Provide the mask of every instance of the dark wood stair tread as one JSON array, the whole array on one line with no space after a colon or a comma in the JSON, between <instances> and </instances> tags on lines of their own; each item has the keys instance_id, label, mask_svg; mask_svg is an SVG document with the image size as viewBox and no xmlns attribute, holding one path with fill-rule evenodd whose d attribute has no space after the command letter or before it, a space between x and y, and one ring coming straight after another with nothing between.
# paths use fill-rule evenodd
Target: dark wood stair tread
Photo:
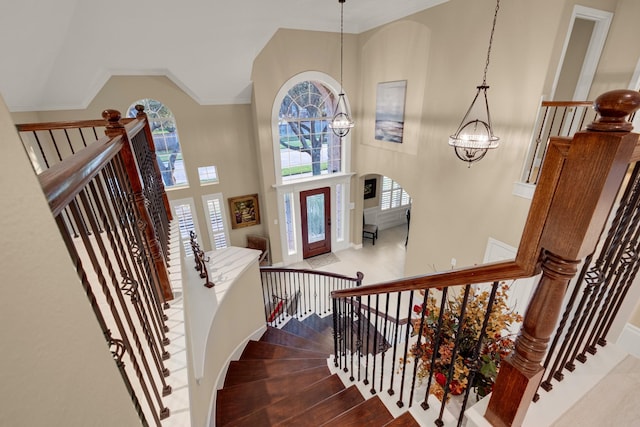
<instances>
[{"instance_id":1,"label":"dark wood stair tread","mask_svg":"<svg viewBox=\"0 0 640 427\"><path fill-rule=\"evenodd\" d=\"M218 390L216 402L216 418L218 427L224 425L231 421L272 403L287 396L300 394L300 390L311 384L331 375L327 366L321 366L294 373L236 385Z\"/></svg>"},{"instance_id":2,"label":"dark wood stair tread","mask_svg":"<svg viewBox=\"0 0 640 427\"><path fill-rule=\"evenodd\" d=\"M288 426L315 427L336 417L341 414L362 403L365 399L354 384L348 388L339 392L317 404L290 418L281 423L276 426Z\"/></svg>"},{"instance_id":3,"label":"dark wood stair tread","mask_svg":"<svg viewBox=\"0 0 640 427\"><path fill-rule=\"evenodd\" d=\"M420 427L420 425L415 419L409 412L405 412L405 413L384 425L384 427Z\"/></svg>"},{"instance_id":4,"label":"dark wood stair tread","mask_svg":"<svg viewBox=\"0 0 640 427\"><path fill-rule=\"evenodd\" d=\"M327 349L320 343L312 341L282 330L268 326L266 331L260 339L260 341L280 345L297 348L310 351L327 352Z\"/></svg>"},{"instance_id":5,"label":"dark wood stair tread","mask_svg":"<svg viewBox=\"0 0 640 427\"><path fill-rule=\"evenodd\" d=\"M258 341L249 341L246 346L240 358L241 360L252 359L304 359L311 358L315 359L320 358L327 358L330 354L304 350Z\"/></svg>"},{"instance_id":6,"label":"dark wood stair tread","mask_svg":"<svg viewBox=\"0 0 640 427\"><path fill-rule=\"evenodd\" d=\"M321 425L329 427L343 427L347 426L360 427L379 427L394 419L393 417L378 396L369 399L346 412Z\"/></svg>"},{"instance_id":7,"label":"dark wood stair tread","mask_svg":"<svg viewBox=\"0 0 640 427\"><path fill-rule=\"evenodd\" d=\"M362 351L371 354L377 354L389 348L390 346L382 333L376 329L375 325L369 321L364 313L359 319L353 322L353 330L356 334L359 326L362 339ZM383 325L378 325L378 329L382 329Z\"/></svg>"},{"instance_id":8,"label":"dark wood stair tread","mask_svg":"<svg viewBox=\"0 0 640 427\"><path fill-rule=\"evenodd\" d=\"M320 317L320 316L314 313L309 316L302 321L302 324L313 329L317 332L321 334L332 335L333 329L333 316L329 315L324 317Z\"/></svg>"},{"instance_id":9,"label":"dark wood stair tread","mask_svg":"<svg viewBox=\"0 0 640 427\"><path fill-rule=\"evenodd\" d=\"M224 386L227 387L253 381L264 379L269 377L282 375L320 366L327 366L327 359L323 358L315 359L251 359L235 361L231 361L226 374Z\"/></svg>"},{"instance_id":10,"label":"dark wood stair tread","mask_svg":"<svg viewBox=\"0 0 640 427\"><path fill-rule=\"evenodd\" d=\"M408 411L395 420L378 395L366 400L355 385L346 388L339 377L331 374L327 360L333 352L333 320L331 316L323 318L313 313L303 321L291 318L280 330L269 326L259 341L249 341L238 361L230 362L225 379L225 387L217 391L216 406L216 426L268 427L273 426L322 426L341 427L420 426ZM363 337L363 347L373 353L388 344L368 321L364 315L353 324L356 331L359 321ZM366 345L368 327L372 329L368 337L370 343ZM373 346L374 336L377 345Z\"/></svg>"},{"instance_id":11,"label":"dark wood stair tread","mask_svg":"<svg viewBox=\"0 0 640 427\"><path fill-rule=\"evenodd\" d=\"M333 336L328 334L321 334L296 319L290 319L281 329L285 331L311 341L321 344L327 353L332 353L334 350L334 345Z\"/></svg>"},{"instance_id":12,"label":"dark wood stair tread","mask_svg":"<svg viewBox=\"0 0 640 427\"><path fill-rule=\"evenodd\" d=\"M247 415L237 419L228 424L229 427L266 427L274 425L285 420L293 415L303 412L307 409L345 389L342 381L336 373L330 376L314 383L299 391L294 398L290 398L286 397L277 401L272 404L259 409Z\"/></svg>"}]
</instances>

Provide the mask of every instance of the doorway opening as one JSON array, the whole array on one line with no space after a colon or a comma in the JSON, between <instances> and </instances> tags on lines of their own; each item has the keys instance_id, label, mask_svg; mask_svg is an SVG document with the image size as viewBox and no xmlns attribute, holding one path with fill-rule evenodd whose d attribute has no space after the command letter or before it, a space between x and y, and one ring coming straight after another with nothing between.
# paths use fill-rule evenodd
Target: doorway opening
<instances>
[{"instance_id":1,"label":"doorway opening","mask_svg":"<svg viewBox=\"0 0 640 427\"><path fill-rule=\"evenodd\" d=\"M570 101L583 101L587 100L596 70L606 39L614 13L576 5L573 11L556 75L551 93L551 100Z\"/></svg>"}]
</instances>

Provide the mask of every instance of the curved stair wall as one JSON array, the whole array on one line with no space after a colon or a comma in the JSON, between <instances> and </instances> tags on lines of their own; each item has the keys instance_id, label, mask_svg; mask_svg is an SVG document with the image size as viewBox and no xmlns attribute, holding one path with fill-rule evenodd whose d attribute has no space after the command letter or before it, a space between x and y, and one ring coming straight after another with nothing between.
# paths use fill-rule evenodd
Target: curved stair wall
<instances>
[{"instance_id":1,"label":"curved stair wall","mask_svg":"<svg viewBox=\"0 0 640 427\"><path fill-rule=\"evenodd\" d=\"M188 373L190 389L190 402L192 426L211 426L210 414L215 413L215 396L219 381L224 378L230 360L236 358L250 339L263 333L265 329L261 286L258 262L259 251L243 248L231 247L207 254L210 258L209 262L210 278L216 286L210 288L205 287L197 271L193 268L194 262L192 257L183 258L184 265L182 270L184 291Z\"/></svg>"}]
</instances>

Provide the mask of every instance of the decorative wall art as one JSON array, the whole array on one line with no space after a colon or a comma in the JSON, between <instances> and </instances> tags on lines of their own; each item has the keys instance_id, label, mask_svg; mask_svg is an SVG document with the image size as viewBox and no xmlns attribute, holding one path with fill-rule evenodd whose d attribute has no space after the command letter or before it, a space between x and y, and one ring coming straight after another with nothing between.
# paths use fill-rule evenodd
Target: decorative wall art
<instances>
[{"instance_id":1,"label":"decorative wall art","mask_svg":"<svg viewBox=\"0 0 640 427\"><path fill-rule=\"evenodd\" d=\"M364 199L368 199L373 198L376 196L376 186L377 180L374 178L370 179L366 179L364 182Z\"/></svg>"},{"instance_id":2,"label":"decorative wall art","mask_svg":"<svg viewBox=\"0 0 640 427\"><path fill-rule=\"evenodd\" d=\"M377 84L376 110L375 133L375 139L385 141L396 143L402 143L403 137L405 100L407 81L401 81L383 82Z\"/></svg>"},{"instance_id":3,"label":"decorative wall art","mask_svg":"<svg viewBox=\"0 0 640 427\"><path fill-rule=\"evenodd\" d=\"M230 212L232 229L235 229L260 224L258 197L257 193L252 195L250 195L228 198Z\"/></svg>"}]
</instances>

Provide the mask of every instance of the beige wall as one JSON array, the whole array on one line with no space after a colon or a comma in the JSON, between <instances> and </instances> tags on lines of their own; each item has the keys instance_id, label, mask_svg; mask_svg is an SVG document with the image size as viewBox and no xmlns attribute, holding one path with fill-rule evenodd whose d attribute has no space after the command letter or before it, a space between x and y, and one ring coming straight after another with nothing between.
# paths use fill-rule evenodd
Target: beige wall
<instances>
[{"instance_id":1,"label":"beige wall","mask_svg":"<svg viewBox=\"0 0 640 427\"><path fill-rule=\"evenodd\" d=\"M0 139L3 143L3 154L0 158L0 227L2 238L3 255L0 260L0 312L2 317L0 363L0 399L2 403L0 414L0 426L41 426L52 425L76 427L93 426L131 426L140 424L125 388L58 231L37 180L28 161L3 100L0 98Z\"/></svg>"},{"instance_id":2,"label":"beige wall","mask_svg":"<svg viewBox=\"0 0 640 427\"><path fill-rule=\"evenodd\" d=\"M86 110L40 112L35 115L26 116L20 113L14 114L16 122L73 120L85 118L99 118L103 110L109 108L117 109L124 115L131 104L142 98L153 98L166 104L175 116L184 160L190 188L168 190L168 195L171 200L193 197L198 216L200 236L199 241L208 251L210 246L202 203L202 195L214 193L222 193L225 199L259 192L259 180L250 105L201 106L167 78L162 76L117 76L110 79L90 104ZM258 225L229 231L231 244L235 246L246 246L246 234L263 234L263 225ZM220 184L200 186L197 167L216 165Z\"/></svg>"},{"instance_id":3,"label":"beige wall","mask_svg":"<svg viewBox=\"0 0 640 427\"><path fill-rule=\"evenodd\" d=\"M628 88L631 78L640 58L640 43L636 43L640 38L640 27L637 20L640 15L640 3L636 0L618 0L616 9L611 9L614 13L613 20L597 70L590 94L590 99L595 99L599 94L611 90Z\"/></svg>"},{"instance_id":4,"label":"beige wall","mask_svg":"<svg viewBox=\"0 0 640 427\"><path fill-rule=\"evenodd\" d=\"M583 19L576 19L572 29L570 39L566 50L571 54L566 54L564 59L555 92L553 98L561 101L574 100L574 94L585 58L585 56L595 25L594 21Z\"/></svg>"},{"instance_id":5,"label":"beige wall","mask_svg":"<svg viewBox=\"0 0 640 427\"><path fill-rule=\"evenodd\" d=\"M481 83L495 2L489 0L466 2L454 0L411 17L361 35L361 90L356 167L357 173L379 173L398 181L412 196L412 224L405 270L406 275L425 273L423 265L434 265L436 270L449 269L451 258L456 258L459 266L481 263L488 236L517 247L529 202L511 194L513 183L518 180L543 86L558 21L557 13L563 5L555 1L533 2L517 1L501 5L496 30L487 82L491 86L488 93L495 133L501 138L501 147L470 168L456 157L447 143L448 136L454 132L475 94L475 87ZM407 80L407 103L405 113L405 141L400 145L374 141L373 130L376 83L391 80ZM452 16L456 16L457 26L450 25Z\"/></svg>"},{"instance_id":6,"label":"beige wall","mask_svg":"<svg viewBox=\"0 0 640 427\"><path fill-rule=\"evenodd\" d=\"M451 258L457 258L459 266L481 263L489 236L517 247L530 202L512 194L513 183L519 180L541 97L550 93L575 1L546 0L535 2L518 0L502 4L499 13L487 82L491 87L488 94L495 133L501 138L501 147L470 168L457 159L447 143L448 136L454 132L475 94L475 87L481 83L495 2L491 0L474 1L452 0L439 6L356 36L347 35L345 51L345 90L350 100L357 127L352 131L352 166L357 178L352 181L351 201L356 205L351 218L360 218L364 206L361 187L364 176L370 174L386 175L400 183L413 197L411 240L408 248L405 275L425 273L423 265L434 265L436 270L449 269ZM254 120L268 228L276 261L280 254L279 227L273 223L277 217L271 121L273 102L278 91L286 81L296 74L308 70L318 70L336 78L339 74L338 42L336 34L279 30L255 60L252 76L254 83ZM374 140L375 98L377 82L407 80L404 141L401 145ZM638 31L628 20L638 6L630 1L620 1L620 7L626 18L613 20L611 34L617 37L618 31L627 36ZM615 60L615 68L624 69L625 79L629 79L638 56L633 53L622 60ZM586 0L580 5L615 11L616 0ZM608 90L609 78L599 71L595 87ZM352 242L359 243L361 238L358 221L353 221ZM605 55L616 57L609 42L605 48ZM457 25L450 25L453 16Z\"/></svg>"}]
</instances>

